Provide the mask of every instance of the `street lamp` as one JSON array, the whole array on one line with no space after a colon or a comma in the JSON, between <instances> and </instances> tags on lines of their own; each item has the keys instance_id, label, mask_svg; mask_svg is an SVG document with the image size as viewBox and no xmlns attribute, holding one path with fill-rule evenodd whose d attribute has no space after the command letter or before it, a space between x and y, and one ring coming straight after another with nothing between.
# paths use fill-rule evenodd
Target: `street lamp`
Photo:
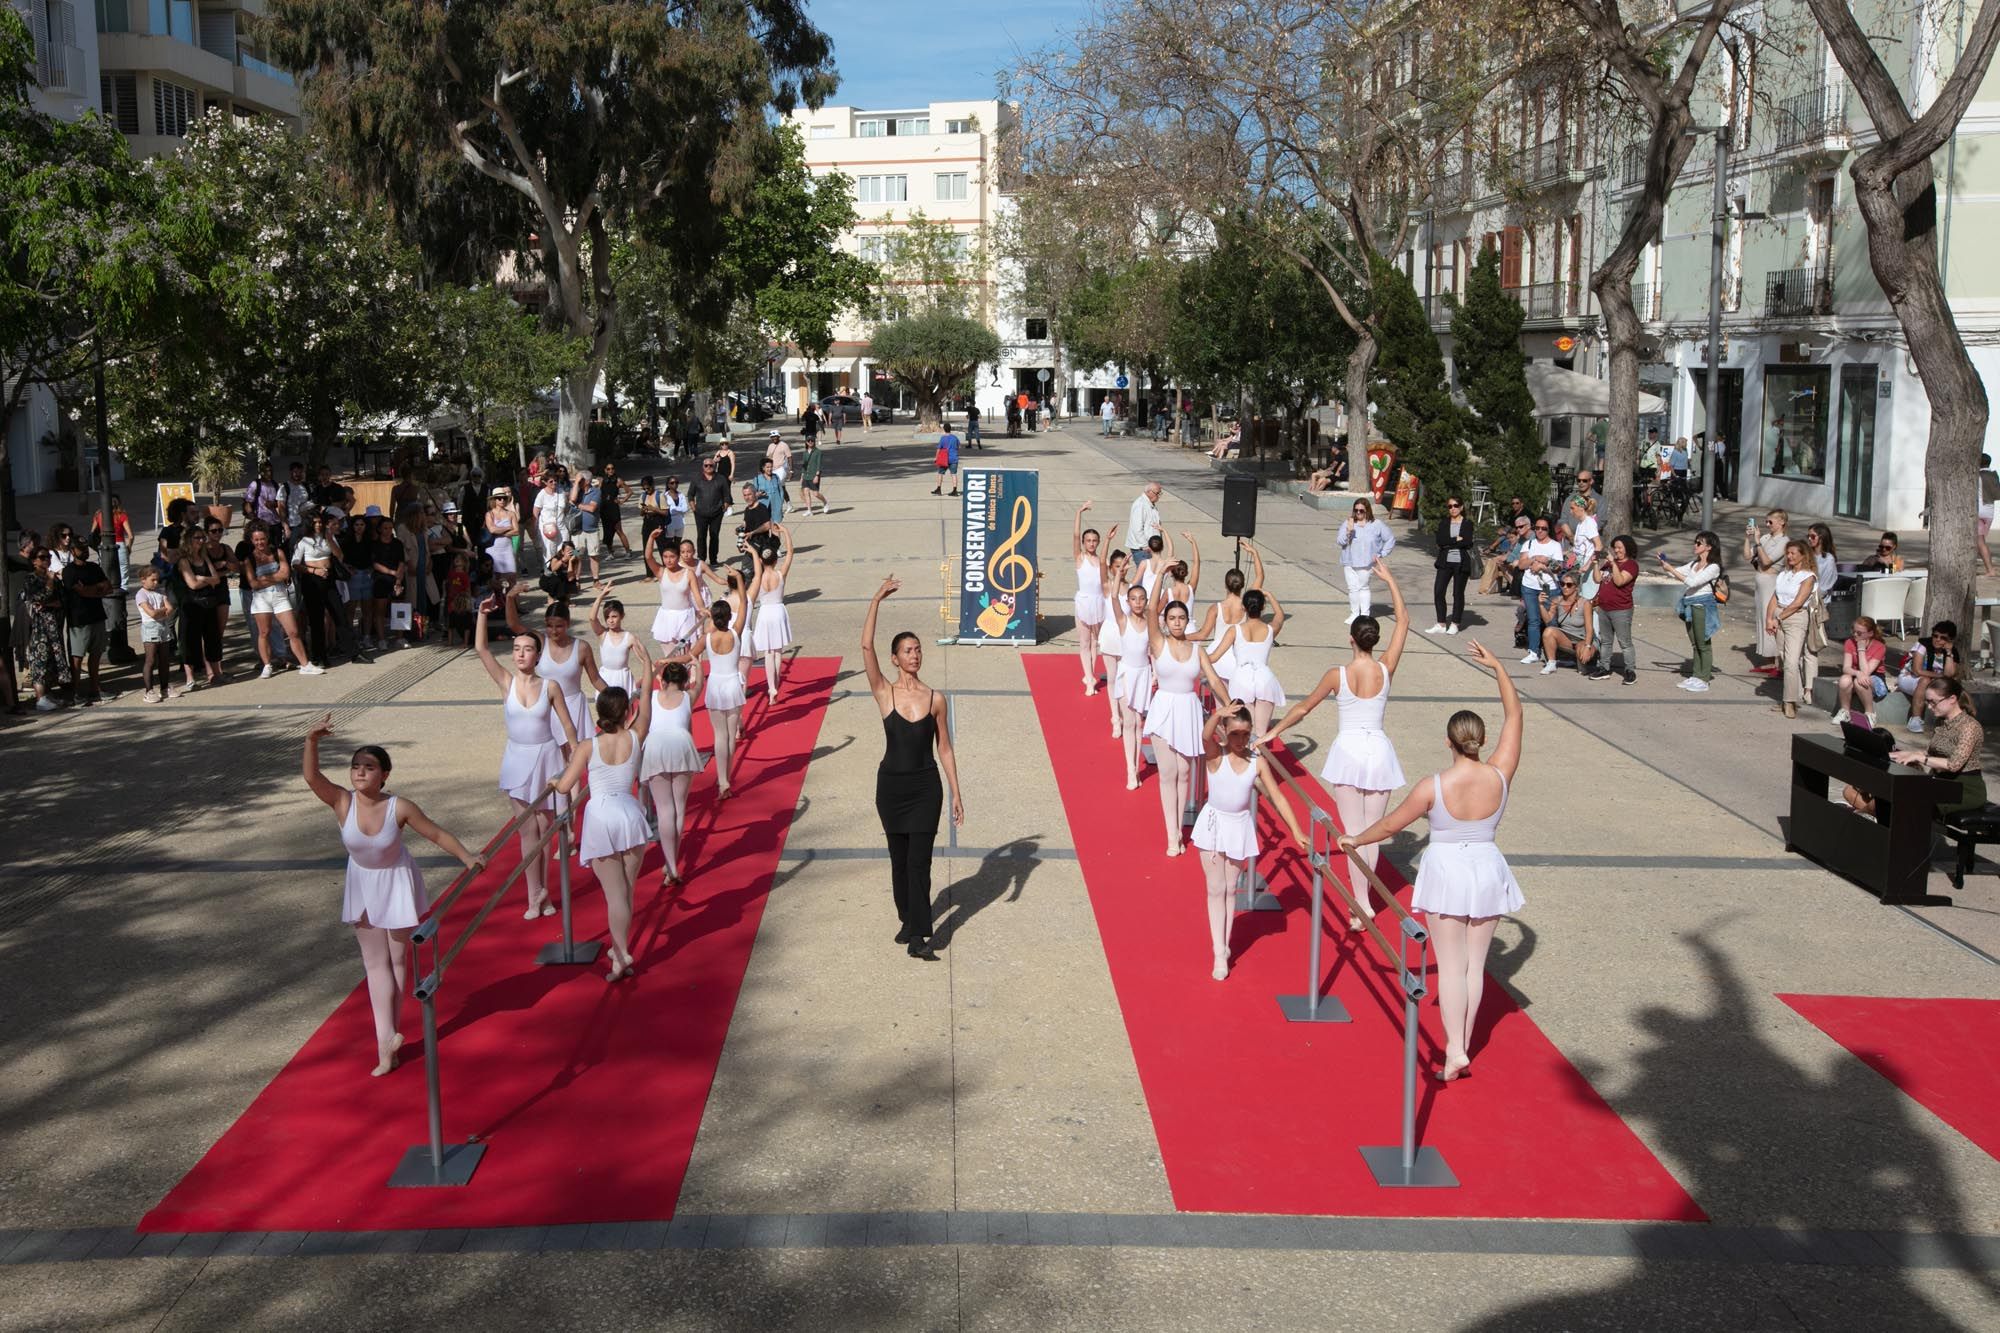
<instances>
[{"instance_id":1,"label":"street lamp","mask_svg":"<svg viewBox=\"0 0 2000 1333\"><path fill-rule=\"evenodd\" d=\"M1728 163L1733 125L1727 123L1715 126L1697 126L1685 131L1690 137L1705 134L1715 136L1714 199L1712 222L1705 416L1707 428L1703 446L1708 455L1702 462L1701 528L1712 531L1715 476L1715 446L1720 424L1721 291L1727 223L1730 217L1727 194ZM1765 218L1766 213L1744 211L1736 217L1741 222ZM1737 440L1734 445L1740 450L1744 442Z\"/></svg>"}]
</instances>

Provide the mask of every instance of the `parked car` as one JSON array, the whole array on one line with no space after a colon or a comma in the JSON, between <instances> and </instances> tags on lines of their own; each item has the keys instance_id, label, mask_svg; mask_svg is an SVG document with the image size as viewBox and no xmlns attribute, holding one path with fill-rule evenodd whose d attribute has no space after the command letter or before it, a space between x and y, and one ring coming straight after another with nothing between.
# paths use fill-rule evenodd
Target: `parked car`
<instances>
[{"instance_id":1,"label":"parked car","mask_svg":"<svg viewBox=\"0 0 2000 1333\"><path fill-rule=\"evenodd\" d=\"M825 397L818 404L825 419L830 423L834 422L836 412L840 413L839 419L842 425L858 424L862 418L862 407L859 398L849 395L836 394ZM887 406L879 403L874 406L871 420L875 424L889 424L893 418L893 410Z\"/></svg>"}]
</instances>

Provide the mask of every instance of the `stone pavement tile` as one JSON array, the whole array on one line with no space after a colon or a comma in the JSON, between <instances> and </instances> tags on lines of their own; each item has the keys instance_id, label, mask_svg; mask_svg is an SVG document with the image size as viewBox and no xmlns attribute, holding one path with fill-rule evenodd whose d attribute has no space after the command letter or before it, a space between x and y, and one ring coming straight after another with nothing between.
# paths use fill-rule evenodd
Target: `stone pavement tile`
<instances>
[{"instance_id":1,"label":"stone pavement tile","mask_svg":"<svg viewBox=\"0 0 2000 1333\"><path fill-rule=\"evenodd\" d=\"M144 1238L143 1234L133 1230L115 1230L96 1245L87 1257L95 1259L121 1259L130 1256Z\"/></svg>"},{"instance_id":2,"label":"stone pavement tile","mask_svg":"<svg viewBox=\"0 0 2000 1333\"><path fill-rule=\"evenodd\" d=\"M982 1211L953 1211L947 1215L948 1241L955 1245L982 1245L988 1242L989 1214Z\"/></svg>"},{"instance_id":3,"label":"stone pavement tile","mask_svg":"<svg viewBox=\"0 0 2000 1333\"><path fill-rule=\"evenodd\" d=\"M256 1254L263 1258L283 1257L294 1254L309 1233L303 1232L274 1232L266 1232L256 1248Z\"/></svg>"},{"instance_id":4,"label":"stone pavement tile","mask_svg":"<svg viewBox=\"0 0 2000 1333\"><path fill-rule=\"evenodd\" d=\"M902 1246L910 1243L910 1227L908 1213L889 1212L872 1216L869 1220L866 1243L871 1247Z\"/></svg>"},{"instance_id":5,"label":"stone pavement tile","mask_svg":"<svg viewBox=\"0 0 2000 1333\"><path fill-rule=\"evenodd\" d=\"M1217 1248L1290 1249L1304 1248L1308 1233L1299 1218L1280 1216L1252 1216L1204 1215L1190 1219L1191 1228L1198 1234L1203 1245Z\"/></svg>"},{"instance_id":6,"label":"stone pavement tile","mask_svg":"<svg viewBox=\"0 0 2000 1333\"><path fill-rule=\"evenodd\" d=\"M741 1245L751 1248L775 1248L784 1246L787 1229L787 1218L782 1214L753 1214L746 1218Z\"/></svg>"},{"instance_id":7,"label":"stone pavement tile","mask_svg":"<svg viewBox=\"0 0 2000 1333\"><path fill-rule=\"evenodd\" d=\"M170 1257L205 1259L215 1254L229 1233L217 1232L204 1232L185 1234L171 1252Z\"/></svg>"},{"instance_id":8,"label":"stone pavement tile","mask_svg":"<svg viewBox=\"0 0 2000 1333\"><path fill-rule=\"evenodd\" d=\"M1169 1215L1134 1215L1113 1213L1106 1216L1106 1225L1112 1246L1173 1246L1185 1243L1186 1228L1180 1217Z\"/></svg>"},{"instance_id":9,"label":"stone pavement tile","mask_svg":"<svg viewBox=\"0 0 2000 1333\"><path fill-rule=\"evenodd\" d=\"M1896 1262L1888 1252L1866 1231L1831 1231L1826 1233L1841 1249L1846 1263L1853 1266L1874 1267L1895 1266Z\"/></svg>"},{"instance_id":10,"label":"stone pavement tile","mask_svg":"<svg viewBox=\"0 0 2000 1333\"><path fill-rule=\"evenodd\" d=\"M459 1251L468 1254L487 1253L533 1253L542 1250L546 1227L516 1227L512 1228L481 1228L469 1230L462 1242Z\"/></svg>"},{"instance_id":11,"label":"stone pavement tile","mask_svg":"<svg viewBox=\"0 0 2000 1333\"><path fill-rule=\"evenodd\" d=\"M132 1257L146 1259L171 1257L188 1237L179 1233L148 1233L131 1253ZM238 1248L233 1252L241 1254L254 1253L263 1240L265 1233L222 1233L216 1244L216 1250L221 1251L233 1237L242 1236L246 1238L236 1242Z\"/></svg>"},{"instance_id":12,"label":"stone pavement tile","mask_svg":"<svg viewBox=\"0 0 2000 1333\"><path fill-rule=\"evenodd\" d=\"M834 1213L827 1215L823 1243L830 1247L865 1246L867 1242L870 1215L865 1213Z\"/></svg>"},{"instance_id":13,"label":"stone pavement tile","mask_svg":"<svg viewBox=\"0 0 2000 1333\"><path fill-rule=\"evenodd\" d=\"M942 1211L923 1211L910 1214L910 1243L914 1245L942 1245L948 1243L949 1237L948 1213Z\"/></svg>"},{"instance_id":14,"label":"stone pavement tile","mask_svg":"<svg viewBox=\"0 0 2000 1333\"><path fill-rule=\"evenodd\" d=\"M825 1245L827 1226L825 1215L798 1213L787 1215L784 1245L788 1248L818 1248Z\"/></svg>"},{"instance_id":15,"label":"stone pavement tile","mask_svg":"<svg viewBox=\"0 0 2000 1333\"><path fill-rule=\"evenodd\" d=\"M682 1214L674 1217L670 1222L665 1247L669 1249L701 1249L703 1244L710 1219L706 1214Z\"/></svg>"},{"instance_id":16,"label":"stone pavement tile","mask_svg":"<svg viewBox=\"0 0 2000 1333\"><path fill-rule=\"evenodd\" d=\"M202 1266L196 1261L147 1263L89 1261L8 1266L0 1278L0 1333L144 1333L157 1328Z\"/></svg>"},{"instance_id":17,"label":"stone pavement tile","mask_svg":"<svg viewBox=\"0 0 2000 1333\"><path fill-rule=\"evenodd\" d=\"M666 1221L637 1221L627 1225L621 1247L630 1250L657 1250L664 1247L669 1231L670 1223Z\"/></svg>"},{"instance_id":18,"label":"stone pavement tile","mask_svg":"<svg viewBox=\"0 0 2000 1333\"><path fill-rule=\"evenodd\" d=\"M242 1256L255 1254L263 1242L266 1232L228 1232L221 1235L212 1254L219 1256Z\"/></svg>"},{"instance_id":19,"label":"stone pavement tile","mask_svg":"<svg viewBox=\"0 0 2000 1333\"><path fill-rule=\"evenodd\" d=\"M470 1229L458 1228L430 1229L422 1233L417 1245L417 1252L426 1254L457 1253L463 1248L471 1233Z\"/></svg>"},{"instance_id":20,"label":"stone pavement tile","mask_svg":"<svg viewBox=\"0 0 2000 1333\"><path fill-rule=\"evenodd\" d=\"M31 1228L5 1228L0 1230L0 1262L5 1262L9 1252L24 1240L35 1233Z\"/></svg>"},{"instance_id":21,"label":"stone pavement tile","mask_svg":"<svg viewBox=\"0 0 2000 1333\"><path fill-rule=\"evenodd\" d=\"M1072 1232L1071 1221L1068 1215L1056 1213L1031 1213L1027 1214L1028 1244L1038 1246L1072 1244Z\"/></svg>"},{"instance_id":22,"label":"stone pavement tile","mask_svg":"<svg viewBox=\"0 0 2000 1333\"><path fill-rule=\"evenodd\" d=\"M723 1250L740 1248L743 1244L747 1229L747 1218L739 1214L719 1214L711 1217L703 1242L703 1248L709 1250Z\"/></svg>"},{"instance_id":23,"label":"stone pavement tile","mask_svg":"<svg viewBox=\"0 0 2000 1333\"><path fill-rule=\"evenodd\" d=\"M1079 1246L1105 1246L1111 1243L1107 1213L1083 1213L1073 1215L1071 1227L1073 1243Z\"/></svg>"},{"instance_id":24,"label":"stone pavement tile","mask_svg":"<svg viewBox=\"0 0 2000 1333\"><path fill-rule=\"evenodd\" d=\"M323 1231L309 1233L294 1252L300 1257L346 1256L375 1253L379 1248L382 1232L337 1232Z\"/></svg>"},{"instance_id":25,"label":"stone pavement tile","mask_svg":"<svg viewBox=\"0 0 2000 1333\"><path fill-rule=\"evenodd\" d=\"M7 1261L11 1263L41 1263L49 1260L67 1233L61 1229L50 1229L33 1231L19 1238L8 1254Z\"/></svg>"},{"instance_id":26,"label":"stone pavement tile","mask_svg":"<svg viewBox=\"0 0 2000 1333\"><path fill-rule=\"evenodd\" d=\"M994 1245L1025 1245L1029 1242L1028 1219L1026 1213L1010 1212L993 1212L988 1214L987 1225L987 1242Z\"/></svg>"},{"instance_id":27,"label":"stone pavement tile","mask_svg":"<svg viewBox=\"0 0 2000 1333\"><path fill-rule=\"evenodd\" d=\"M422 1253L427 1242L438 1233L428 1230L416 1230L412 1229L374 1233L376 1241L374 1253L385 1255L402 1255Z\"/></svg>"},{"instance_id":28,"label":"stone pavement tile","mask_svg":"<svg viewBox=\"0 0 2000 1333\"><path fill-rule=\"evenodd\" d=\"M125 1233L120 1228L97 1227L73 1229L65 1233L49 1254L50 1259L58 1261L70 1261L84 1258L104 1242Z\"/></svg>"},{"instance_id":29,"label":"stone pavement tile","mask_svg":"<svg viewBox=\"0 0 2000 1333\"><path fill-rule=\"evenodd\" d=\"M594 1223L589 1225L582 1243L578 1248L596 1250L622 1249L626 1223Z\"/></svg>"},{"instance_id":30,"label":"stone pavement tile","mask_svg":"<svg viewBox=\"0 0 2000 1333\"><path fill-rule=\"evenodd\" d=\"M589 1224L565 1224L544 1228L539 1247L542 1252L593 1249L605 1248L590 1244L588 1239L591 1228Z\"/></svg>"}]
</instances>

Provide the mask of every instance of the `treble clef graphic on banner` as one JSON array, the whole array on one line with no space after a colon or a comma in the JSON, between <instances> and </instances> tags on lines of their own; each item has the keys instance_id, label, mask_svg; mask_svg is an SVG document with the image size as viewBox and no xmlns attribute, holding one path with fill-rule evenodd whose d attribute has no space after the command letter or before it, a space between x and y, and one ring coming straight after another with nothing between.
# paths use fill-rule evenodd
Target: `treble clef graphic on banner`
<instances>
[{"instance_id":1,"label":"treble clef graphic on banner","mask_svg":"<svg viewBox=\"0 0 2000 1333\"><path fill-rule=\"evenodd\" d=\"M1032 529L1032 504L1026 496L1016 496L1011 513L1012 528L1005 542L993 551L988 562L987 576L989 585L998 592L1018 594L1030 586L1034 578L1034 564L1014 549Z\"/></svg>"}]
</instances>

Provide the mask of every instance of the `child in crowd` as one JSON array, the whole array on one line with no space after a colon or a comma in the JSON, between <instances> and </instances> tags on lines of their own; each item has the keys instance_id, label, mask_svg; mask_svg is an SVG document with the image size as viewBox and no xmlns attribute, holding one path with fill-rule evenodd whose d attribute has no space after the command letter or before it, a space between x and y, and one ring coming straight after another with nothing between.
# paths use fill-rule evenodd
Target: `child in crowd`
<instances>
[{"instance_id":1,"label":"child in crowd","mask_svg":"<svg viewBox=\"0 0 2000 1333\"><path fill-rule=\"evenodd\" d=\"M135 598L140 617L141 640L143 648L142 679L144 701L149 703L178 698L179 692L170 686L174 641L173 621L176 613L171 601L162 588L163 580L160 568L150 565L141 572L139 590Z\"/></svg>"},{"instance_id":2,"label":"child in crowd","mask_svg":"<svg viewBox=\"0 0 2000 1333\"><path fill-rule=\"evenodd\" d=\"M1958 679L1960 672L1960 664L1955 645L1957 630L1955 621L1943 620L1934 625L1928 642L1914 645L1904 663L1896 687L1911 698L1908 731L1920 734L1925 730L1924 715L1929 698L1927 687L1933 678Z\"/></svg>"}]
</instances>

